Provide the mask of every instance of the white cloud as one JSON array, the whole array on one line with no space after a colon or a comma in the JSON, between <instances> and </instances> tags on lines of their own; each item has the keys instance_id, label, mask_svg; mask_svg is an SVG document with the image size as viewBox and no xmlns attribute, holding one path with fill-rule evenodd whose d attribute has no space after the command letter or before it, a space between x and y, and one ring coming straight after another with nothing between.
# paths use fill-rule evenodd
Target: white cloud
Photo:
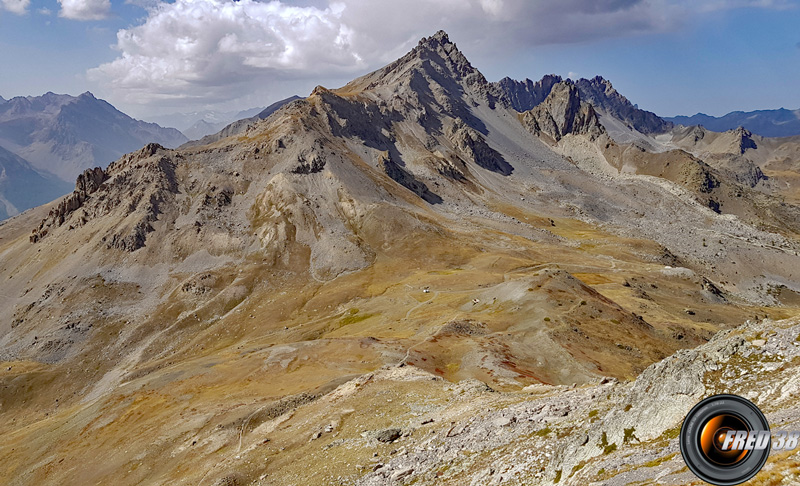
<instances>
[{"instance_id":1,"label":"white cloud","mask_svg":"<svg viewBox=\"0 0 800 486\"><path fill-rule=\"evenodd\" d=\"M28 7L30 3L30 0L0 0L0 5L2 5L2 8L8 11L16 14L21 15L27 12Z\"/></svg>"},{"instance_id":2,"label":"white cloud","mask_svg":"<svg viewBox=\"0 0 800 486\"><path fill-rule=\"evenodd\" d=\"M317 0L299 8L280 1L234 0L125 0L145 8L148 14L141 24L117 32L118 58L89 71L88 78L111 88L110 98L126 103L216 103L239 99L244 93L262 93L271 85L301 80L304 87L312 77L318 84L334 78L350 77L400 57L422 37L443 28L472 55L485 56L545 44L573 43L605 38L673 31L694 14L741 7L786 8L791 0L710 0L702 3L689 0L561 0L557 2L521 0ZM66 3L95 4L109 0L60 0L66 9Z\"/></svg>"},{"instance_id":3,"label":"white cloud","mask_svg":"<svg viewBox=\"0 0 800 486\"><path fill-rule=\"evenodd\" d=\"M36 11L41 15L48 16L52 14L52 12L50 9L46 8L41 8Z\"/></svg>"},{"instance_id":4,"label":"white cloud","mask_svg":"<svg viewBox=\"0 0 800 486\"><path fill-rule=\"evenodd\" d=\"M109 0L58 0L61 6L59 16L70 19L86 21L91 20L102 20L109 17L111 5Z\"/></svg>"},{"instance_id":5,"label":"white cloud","mask_svg":"<svg viewBox=\"0 0 800 486\"><path fill-rule=\"evenodd\" d=\"M480 0L480 4L485 13L489 14L493 16L500 16L502 13L504 8L504 4L503 0Z\"/></svg>"},{"instance_id":6,"label":"white cloud","mask_svg":"<svg viewBox=\"0 0 800 486\"><path fill-rule=\"evenodd\" d=\"M335 3L324 9L313 7L293 7L277 1L263 3L251 0L177 0L173 3L161 3L149 9L146 21L141 25L118 31L116 48L121 52L118 58L89 71L90 80L110 81L114 88L125 93L127 98L145 101L208 98L210 102L236 98L244 87L279 77L297 78L313 73L355 72L366 67L351 43L352 30L340 20L344 5Z\"/></svg>"}]
</instances>

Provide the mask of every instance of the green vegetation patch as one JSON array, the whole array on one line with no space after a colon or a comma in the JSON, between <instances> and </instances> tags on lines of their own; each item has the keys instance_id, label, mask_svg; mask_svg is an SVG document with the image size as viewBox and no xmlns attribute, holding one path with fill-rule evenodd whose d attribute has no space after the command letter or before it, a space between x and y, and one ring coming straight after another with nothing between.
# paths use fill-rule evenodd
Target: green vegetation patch
<instances>
[{"instance_id":1,"label":"green vegetation patch","mask_svg":"<svg viewBox=\"0 0 800 486\"><path fill-rule=\"evenodd\" d=\"M624 434L623 443L627 443L633 440L640 442L639 438L635 435L635 427L630 427L632 428L628 428L624 429Z\"/></svg>"},{"instance_id":2,"label":"green vegetation patch","mask_svg":"<svg viewBox=\"0 0 800 486\"><path fill-rule=\"evenodd\" d=\"M359 308L352 308L339 320L339 324L341 327L357 323L365 320L376 315L377 314L359 314Z\"/></svg>"},{"instance_id":3,"label":"green vegetation patch","mask_svg":"<svg viewBox=\"0 0 800 486\"><path fill-rule=\"evenodd\" d=\"M677 452L669 455L652 460L647 462L643 464L643 467L652 468L660 465L665 462L669 461L677 455Z\"/></svg>"},{"instance_id":4,"label":"green vegetation patch","mask_svg":"<svg viewBox=\"0 0 800 486\"><path fill-rule=\"evenodd\" d=\"M602 433L600 445L599 443L598 446L603 449L603 454L606 455L610 454L615 451L616 451L617 447L616 443L609 444L607 434L605 431Z\"/></svg>"}]
</instances>

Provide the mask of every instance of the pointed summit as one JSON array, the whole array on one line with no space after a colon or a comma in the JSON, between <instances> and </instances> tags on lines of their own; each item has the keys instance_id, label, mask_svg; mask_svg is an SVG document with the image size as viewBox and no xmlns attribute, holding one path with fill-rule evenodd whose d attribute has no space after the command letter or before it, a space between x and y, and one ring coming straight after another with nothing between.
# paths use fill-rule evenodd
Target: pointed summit
<instances>
[{"instance_id":1,"label":"pointed summit","mask_svg":"<svg viewBox=\"0 0 800 486\"><path fill-rule=\"evenodd\" d=\"M392 97L395 93L411 90L418 94L422 92L433 91L433 95L440 99L440 91L452 98L470 97L474 103L485 103L492 107L501 96L500 90L489 83L450 39L445 31L441 30L429 37L422 38L414 48L401 58L374 72L358 78L339 89L333 92L338 95L350 95L367 91L385 99Z\"/></svg>"},{"instance_id":2,"label":"pointed summit","mask_svg":"<svg viewBox=\"0 0 800 486\"><path fill-rule=\"evenodd\" d=\"M433 35L429 37L423 37L419 42L420 46L426 45L430 46L437 45L442 45L451 44L448 34L443 30L439 30Z\"/></svg>"}]
</instances>

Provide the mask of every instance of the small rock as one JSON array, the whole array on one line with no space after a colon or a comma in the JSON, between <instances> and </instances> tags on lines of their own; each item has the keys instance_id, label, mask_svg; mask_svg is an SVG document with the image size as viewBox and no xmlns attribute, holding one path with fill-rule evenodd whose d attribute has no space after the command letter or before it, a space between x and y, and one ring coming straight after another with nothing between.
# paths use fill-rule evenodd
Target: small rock
<instances>
[{"instance_id":1,"label":"small rock","mask_svg":"<svg viewBox=\"0 0 800 486\"><path fill-rule=\"evenodd\" d=\"M409 476L413 473L414 469L410 467L406 468L404 468L397 471L393 473L390 477L391 481L399 481Z\"/></svg>"},{"instance_id":2,"label":"small rock","mask_svg":"<svg viewBox=\"0 0 800 486\"><path fill-rule=\"evenodd\" d=\"M400 438L402 433L401 429L391 428L393 429L388 429L381 431L376 435L376 439L381 442L390 443L395 441Z\"/></svg>"},{"instance_id":3,"label":"small rock","mask_svg":"<svg viewBox=\"0 0 800 486\"><path fill-rule=\"evenodd\" d=\"M494 426L499 427L504 427L509 425L515 422L517 418L513 417L499 417L495 419L494 418L493 424Z\"/></svg>"}]
</instances>

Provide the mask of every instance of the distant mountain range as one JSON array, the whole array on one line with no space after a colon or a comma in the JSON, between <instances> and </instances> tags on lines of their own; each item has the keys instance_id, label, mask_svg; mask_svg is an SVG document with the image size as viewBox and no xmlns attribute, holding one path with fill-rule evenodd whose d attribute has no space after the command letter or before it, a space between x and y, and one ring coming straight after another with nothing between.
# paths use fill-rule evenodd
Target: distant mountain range
<instances>
[{"instance_id":1,"label":"distant mountain range","mask_svg":"<svg viewBox=\"0 0 800 486\"><path fill-rule=\"evenodd\" d=\"M105 101L95 98L91 93L87 92L77 97L50 93L37 97L17 97L0 104L0 145L30 162L38 170L51 173L68 182L73 182L76 176L85 169L97 166L104 167L122 155L137 149L150 142L155 142L166 146L175 147L187 141L186 137L176 129L162 127L156 124L136 120L121 112Z\"/></svg>"},{"instance_id":2,"label":"distant mountain range","mask_svg":"<svg viewBox=\"0 0 800 486\"><path fill-rule=\"evenodd\" d=\"M42 96L17 97L7 100L0 98L0 145L4 150L2 155L3 181L0 185L0 197L6 209L0 214L3 218L51 200L68 192L78 174L87 169L98 166L104 167L124 154L138 149L151 141L173 148L189 140L178 130L136 120L118 110L104 100L98 99L88 92L76 97L48 92Z\"/></svg>"},{"instance_id":3,"label":"distant mountain range","mask_svg":"<svg viewBox=\"0 0 800 486\"><path fill-rule=\"evenodd\" d=\"M663 119L676 124L687 126L701 125L711 131L722 132L737 128L741 126L758 135L769 137L783 137L800 135L800 110L790 110L782 108L775 110L762 110L747 112L737 111L729 113L721 117L715 117L700 113L690 116L667 117Z\"/></svg>"}]
</instances>

